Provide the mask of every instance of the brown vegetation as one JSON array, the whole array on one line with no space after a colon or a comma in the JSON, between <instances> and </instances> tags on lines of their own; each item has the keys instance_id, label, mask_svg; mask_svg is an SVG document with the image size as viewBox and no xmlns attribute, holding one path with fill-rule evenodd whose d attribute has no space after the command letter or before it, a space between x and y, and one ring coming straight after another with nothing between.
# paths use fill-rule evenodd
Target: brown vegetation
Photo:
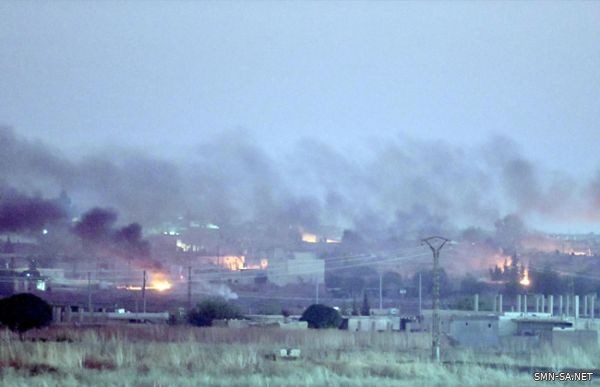
<instances>
[{"instance_id":1,"label":"brown vegetation","mask_svg":"<svg viewBox=\"0 0 600 387\"><path fill-rule=\"evenodd\" d=\"M453 350L443 353L447 362L441 365L431 363L429 359L430 336L424 333L371 333L330 330L289 331L278 329L252 329L201 328L158 326L121 326L117 327L79 328L55 327L37 332L36 340L21 342L8 331L2 332L0 351L1 384L8 386L69 386L92 385L145 386L201 385L304 386L368 385L379 386L450 385L523 385L532 383L531 372L524 372L523 367L583 368L600 368L600 356L573 349L559 355L547 350L531 355L483 354L465 350ZM274 361L269 355L282 348L301 348L301 359L294 361Z\"/></svg>"}]
</instances>

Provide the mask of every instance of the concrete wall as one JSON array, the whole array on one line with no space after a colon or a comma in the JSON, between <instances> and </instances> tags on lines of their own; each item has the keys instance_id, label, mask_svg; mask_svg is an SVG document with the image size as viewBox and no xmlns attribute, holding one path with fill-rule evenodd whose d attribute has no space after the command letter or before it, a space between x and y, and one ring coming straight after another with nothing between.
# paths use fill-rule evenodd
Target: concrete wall
<instances>
[{"instance_id":1,"label":"concrete wall","mask_svg":"<svg viewBox=\"0 0 600 387\"><path fill-rule=\"evenodd\" d=\"M552 332L551 339L551 343L554 348L559 349L569 348L574 346L583 348L589 350L598 348L598 330L585 330L563 329L554 329Z\"/></svg>"},{"instance_id":2,"label":"concrete wall","mask_svg":"<svg viewBox=\"0 0 600 387\"><path fill-rule=\"evenodd\" d=\"M499 316L499 321L498 319L499 327L499 336L508 336L515 335L517 331L517 325L516 323L511 316Z\"/></svg>"},{"instance_id":3,"label":"concrete wall","mask_svg":"<svg viewBox=\"0 0 600 387\"><path fill-rule=\"evenodd\" d=\"M308 329L308 324L304 321L297 321L293 320L285 321L283 319L273 320L266 319L262 320L251 320L229 319L228 320L222 319L214 320L212 326L217 327L223 327L237 329L252 327L260 327L277 328L293 330L301 330Z\"/></svg>"},{"instance_id":4,"label":"concrete wall","mask_svg":"<svg viewBox=\"0 0 600 387\"><path fill-rule=\"evenodd\" d=\"M400 317L390 316L352 316L348 318L348 331L390 331L394 330L396 331L400 330Z\"/></svg>"},{"instance_id":5,"label":"concrete wall","mask_svg":"<svg viewBox=\"0 0 600 387\"><path fill-rule=\"evenodd\" d=\"M247 328L249 325L249 321L245 320L229 319L231 320L219 319L217 320L213 320L212 325L214 327L235 328Z\"/></svg>"},{"instance_id":6,"label":"concrete wall","mask_svg":"<svg viewBox=\"0 0 600 387\"><path fill-rule=\"evenodd\" d=\"M500 345L503 350L511 352L528 353L532 350L540 347L541 340L539 336L500 336Z\"/></svg>"},{"instance_id":7,"label":"concrete wall","mask_svg":"<svg viewBox=\"0 0 600 387\"><path fill-rule=\"evenodd\" d=\"M450 337L457 341L458 345L476 347L491 347L499 345L499 322L497 318L489 317L491 318L456 318L449 321L449 333Z\"/></svg>"}]
</instances>

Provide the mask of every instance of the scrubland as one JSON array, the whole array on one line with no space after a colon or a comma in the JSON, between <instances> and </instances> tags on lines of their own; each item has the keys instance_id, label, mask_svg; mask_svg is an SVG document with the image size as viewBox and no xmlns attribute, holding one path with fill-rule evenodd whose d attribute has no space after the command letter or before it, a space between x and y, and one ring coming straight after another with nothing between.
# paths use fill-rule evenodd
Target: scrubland
<instances>
[{"instance_id":1,"label":"scrubland","mask_svg":"<svg viewBox=\"0 0 600 387\"><path fill-rule=\"evenodd\" d=\"M464 386L495 385L535 385L530 372L538 367L600 369L600 353L584 352L575 348L566 348L559 353L548 348L530 353L513 354L494 352L474 352L470 350L444 348L442 365L430 362L430 336L425 333L370 333L327 330L291 331L274 328L239 329L132 325L109 327L54 327L29 334L24 342L8 331L2 331L0 353L1 385L6 386L282 386L395 386L458 385ZM271 355L283 348L298 348L302 351L300 360L273 360Z\"/></svg>"}]
</instances>

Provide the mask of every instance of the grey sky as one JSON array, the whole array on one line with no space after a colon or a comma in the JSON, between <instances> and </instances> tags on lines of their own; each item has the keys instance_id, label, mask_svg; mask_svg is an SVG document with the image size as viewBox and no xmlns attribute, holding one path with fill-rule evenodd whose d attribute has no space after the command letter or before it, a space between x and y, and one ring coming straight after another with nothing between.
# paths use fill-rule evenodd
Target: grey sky
<instances>
[{"instance_id":1,"label":"grey sky","mask_svg":"<svg viewBox=\"0 0 600 387\"><path fill-rule=\"evenodd\" d=\"M168 157L179 157L201 139L233 128L244 127L276 154L305 136L319 138L343 149L353 149L363 142L400 133L416 138L431 139L444 138L453 143L469 145L485 142L491 135L502 134L516 140L525 156L553 168L568 170L576 176L590 176L600 165L598 157L600 106L600 2L470 2L466 3L352 2L182 2L28 2L0 1L0 122L12 126L20 134L58 146L66 152L80 153L96 147L114 144L143 148Z\"/></svg>"}]
</instances>

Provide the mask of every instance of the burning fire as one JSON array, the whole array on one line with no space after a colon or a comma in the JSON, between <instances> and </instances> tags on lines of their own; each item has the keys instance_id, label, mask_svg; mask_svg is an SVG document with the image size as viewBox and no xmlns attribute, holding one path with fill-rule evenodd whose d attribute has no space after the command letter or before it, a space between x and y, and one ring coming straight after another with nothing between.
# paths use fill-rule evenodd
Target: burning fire
<instances>
[{"instance_id":1,"label":"burning fire","mask_svg":"<svg viewBox=\"0 0 600 387\"><path fill-rule=\"evenodd\" d=\"M229 270L233 271L237 271L251 269L266 269L268 266L268 259L261 259L259 264L248 265L245 260L245 256L223 256L218 259L217 264L219 264L223 267Z\"/></svg>"},{"instance_id":2,"label":"burning fire","mask_svg":"<svg viewBox=\"0 0 600 387\"><path fill-rule=\"evenodd\" d=\"M341 243L341 241L336 239L329 238L325 238L321 239L315 234L306 232L301 233L301 238L302 242L309 243L318 243L322 241L328 244L334 244Z\"/></svg>"},{"instance_id":3,"label":"burning fire","mask_svg":"<svg viewBox=\"0 0 600 387\"><path fill-rule=\"evenodd\" d=\"M172 288L172 284L167 279L165 275L161 273L154 273L151 277L150 286L146 288L156 290L160 292L163 292L171 289Z\"/></svg>"},{"instance_id":4,"label":"burning fire","mask_svg":"<svg viewBox=\"0 0 600 387\"><path fill-rule=\"evenodd\" d=\"M306 243L316 243L318 242L318 238L317 235L311 233L303 232L302 235L302 241Z\"/></svg>"},{"instance_id":5,"label":"burning fire","mask_svg":"<svg viewBox=\"0 0 600 387\"><path fill-rule=\"evenodd\" d=\"M506 269L510 268L512 265L512 257L507 255L499 254L494 254L493 258L495 262L495 265L501 269L503 271Z\"/></svg>"},{"instance_id":6,"label":"burning fire","mask_svg":"<svg viewBox=\"0 0 600 387\"><path fill-rule=\"evenodd\" d=\"M146 290L155 290L159 292L163 292L167 291L171 289L173 285L167 278L165 274L159 272L155 272L150 274L150 279L146 286ZM136 291L141 291L143 286L135 285L123 285L121 286L117 286L118 289L122 289Z\"/></svg>"},{"instance_id":7,"label":"burning fire","mask_svg":"<svg viewBox=\"0 0 600 387\"><path fill-rule=\"evenodd\" d=\"M248 265L243 268L248 269L261 269L263 270L267 268L268 266L268 260L266 259L261 259L259 264L249 265Z\"/></svg>"},{"instance_id":8,"label":"burning fire","mask_svg":"<svg viewBox=\"0 0 600 387\"><path fill-rule=\"evenodd\" d=\"M530 280L528 274L528 269L525 269L523 274L523 278L519 281L520 284L524 286L529 286L530 284Z\"/></svg>"},{"instance_id":9,"label":"burning fire","mask_svg":"<svg viewBox=\"0 0 600 387\"><path fill-rule=\"evenodd\" d=\"M238 271L244 268L245 264L245 257L241 256L224 256L220 258L222 266L232 271Z\"/></svg>"}]
</instances>

